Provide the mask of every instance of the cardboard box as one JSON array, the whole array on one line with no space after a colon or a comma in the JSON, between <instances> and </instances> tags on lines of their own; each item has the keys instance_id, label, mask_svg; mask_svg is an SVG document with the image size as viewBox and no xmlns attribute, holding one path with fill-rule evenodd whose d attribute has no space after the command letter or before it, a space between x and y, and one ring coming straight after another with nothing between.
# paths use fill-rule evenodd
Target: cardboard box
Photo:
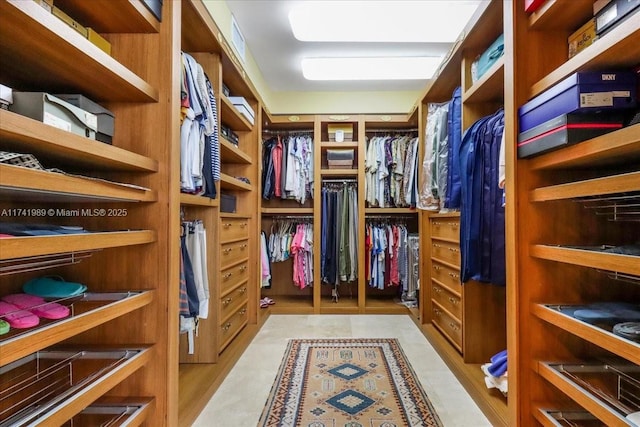
<instances>
[{"instance_id":1,"label":"cardboard box","mask_svg":"<svg viewBox=\"0 0 640 427\"><path fill-rule=\"evenodd\" d=\"M519 158L529 157L540 154L572 144L578 143L621 128L625 120L625 114L619 113L570 113L559 116L537 126L525 132L521 132L518 137L517 151Z\"/></svg>"},{"instance_id":2,"label":"cardboard box","mask_svg":"<svg viewBox=\"0 0 640 427\"><path fill-rule=\"evenodd\" d=\"M354 149L327 149L327 161L329 169L340 168L352 168L354 160Z\"/></svg>"},{"instance_id":3,"label":"cardboard box","mask_svg":"<svg viewBox=\"0 0 640 427\"><path fill-rule=\"evenodd\" d=\"M596 35L601 36L631 16L633 11L640 7L640 0L613 0L601 9L595 16L596 22Z\"/></svg>"},{"instance_id":4,"label":"cardboard box","mask_svg":"<svg viewBox=\"0 0 640 427\"><path fill-rule=\"evenodd\" d=\"M52 95L42 92L21 92L13 91L13 97L14 102L10 110L18 114L40 121L44 123L91 139L95 139L97 128L97 116Z\"/></svg>"},{"instance_id":5,"label":"cardboard box","mask_svg":"<svg viewBox=\"0 0 640 427\"><path fill-rule=\"evenodd\" d=\"M568 58L571 58L589 46L594 42L596 38L595 25L595 18L592 18L586 23L577 30L568 38L569 50Z\"/></svg>"},{"instance_id":6,"label":"cardboard box","mask_svg":"<svg viewBox=\"0 0 640 427\"><path fill-rule=\"evenodd\" d=\"M111 44L98 33L90 27L87 27L87 36L88 40L98 47L106 53L111 55Z\"/></svg>"},{"instance_id":7,"label":"cardboard box","mask_svg":"<svg viewBox=\"0 0 640 427\"><path fill-rule=\"evenodd\" d=\"M611 110L631 108L636 107L636 77L634 72L578 72L570 76L526 103L518 109L520 133L561 115L573 112L594 112L602 110Z\"/></svg>"},{"instance_id":8,"label":"cardboard box","mask_svg":"<svg viewBox=\"0 0 640 427\"><path fill-rule=\"evenodd\" d=\"M60 19L83 36L83 37L88 38L88 33L86 27L80 24L56 6L53 6L52 12L54 16L58 17Z\"/></svg>"},{"instance_id":9,"label":"cardboard box","mask_svg":"<svg viewBox=\"0 0 640 427\"><path fill-rule=\"evenodd\" d=\"M55 96L77 107L96 115L97 119L97 129L95 139L104 143L111 144L114 133L114 113L80 94L56 94Z\"/></svg>"},{"instance_id":10,"label":"cardboard box","mask_svg":"<svg viewBox=\"0 0 640 427\"><path fill-rule=\"evenodd\" d=\"M332 142L352 142L353 138L353 124L349 123L342 123L340 124L328 124L327 126L329 141Z\"/></svg>"}]
</instances>

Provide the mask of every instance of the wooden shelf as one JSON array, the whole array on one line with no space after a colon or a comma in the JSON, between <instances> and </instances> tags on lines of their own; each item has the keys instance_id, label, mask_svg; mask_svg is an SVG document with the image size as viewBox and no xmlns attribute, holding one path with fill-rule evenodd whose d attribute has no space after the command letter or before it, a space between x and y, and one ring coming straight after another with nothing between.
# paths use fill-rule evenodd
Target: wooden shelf
<instances>
[{"instance_id":1,"label":"wooden shelf","mask_svg":"<svg viewBox=\"0 0 640 427\"><path fill-rule=\"evenodd\" d=\"M640 344L621 338L606 330L584 322L541 304L534 304L532 308L532 313L551 324L577 336L628 360L636 364L640 364Z\"/></svg>"},{"instance_id":2,"label":"wooden shelf","mask_svg":"<svg viewBox=\"0 0 640 427\"><path fill-rule=\"evenodd\" d=\"M252 217L251 216L246 214L240 213L230 213L220 212L219 215L220 218L230 218L245 219L249 219Z\"/></svg>"},{"instance_id":3,"label":"wooden shelf","mask_svg":"<svg viewBox=\"0 0 640 427\"><path fill-rule=\"evenodd\" d=\"M153 407L154 399L150 397L135 397L103 396L86 408L90 411L90 416L95 417L95 412L100 413L102 409L109 410L112 408L118 408L117 414L113 414L114 418L112 421L116 421L115 417L119 417L116 420L124 422L127 427L136 427L142 425L147 418ZM87 425L83 420L79 420L79 425ZM82 418L82 411L78 416Z\"/></svg>"},{"instance_id":4,"label":"wooden shelf","mask_svg":"<svg viewBox=\"0 0 640 427\"><path fill-rule=\"evenodd\" d=\"M48 236L2 238L2 251L0 255L0 260L7 260L34 256L63 253L68 253L100 249L138 245L154 242L156 238L156 231L146 230L138 231L120 231Z\"/></svg>"},{"instance_id":5,"label":"wooden shelf","mask_svg":"<svg viewBox=\"0 0 640 427\"><path fill-rule=\"evenodd\" d=\"M635 65L640 54L640 43L637 42L640 37L640 10L627 19L596 42L570 59L531 87L529 98L536 96L577 71L631 67Z\"/></svg>"},{"instance_id":6,"label":"wooden shelf","mask_svg":"<svg viewBox=\"0 0 640 427\"><path fill-rule=\"evenodd\" d=\"M0 169L0 195L6 198L17 197L22 201L33 199L41 201L49 200L57 202L99 201L118 202L152 202L158 200L155 192L151 190L145 190L87 178L82 178L17 166L1 164Z\"/></svg>"},{"instance_id":7,"label":"wooden shelf","mask_svg":"<svg viewBox=\"0 0 640 427\"><path fill-rule=\"evenodd\" d=\"M348 142L340 142L342 143L337 142L323 141L321 143L321 149L357 149L359 144L358 145L358 141Z\"/></svg>"},{"instance_id":8,"label":"wooden shelf","mask_svg":"<svg viewBox=\"0 0 640 427\"><path fill-rule=\"evenodd\" d=\"M222 49L218 38L219 30L203 2L196 0L181 0L182 10L181 41L182 50L188 52L211 52L220 53Z\"/></svg>"},{"instance_id":9,"label":"wooden shelf","mask_svg":"<svg viewBox=\"0 0 640 427\"><path fill-rule=\"evenodd\" d=\"M599 419L607 426L627 426L629 425L619 413L612 407L606 404L559 372L551 367L549 363L543 362L538 362L537 367L538 373L544 378L572 399L577 403Z\"/></svg>"},{"instance_id":10,"label":"wooden shelf","mask_svg":"<svg viewBox=\"0 0 640 427\"><path fill-rule=\"evenodd\" d=\"M221 122L225 124L235 131L251 131L253 126L235 107L228 98L223 95L218 97L219 101L223 101L218 103L221 108Z\"/></svg>"},{"instance_id":11,"label":"wooden shelf","mask_svg":"<svg viewBox=\"0 0 640 427\"><path fill-rule=\"evenodd\" d=\"M366 295L365 312L367 314L410 314L410 309L406 306L398 303L394 300L394 296L384 298L371 295Z\"/></svg>"},{"instance_id":12,"label":"wooden shelf","mask_svg":"<svg viewBox=\"0 0 640 427\"><path fill-rule=\"evenodd\" d=\"M159 33L160 23L156 17L143 5L141 0L93 0L89 2L81 0L59 0L54 4L83 25L90 27L99 33Z\"/></svg>"},{"instance_id":13,"label":"wooden shelf","mask_svg":"<svg viewBox=\"0 0 640 427\"><path fill-rule=\"evenodd\" d=\"M266 208L262 207L261 210L261 214L274 215L296 215L313 214L315 208Z\"/></svg>"},{"instance_id":14,"label":"wooden shelf","mask_svg":"<svg viewBox=\"0 0 640 427\"><path fill-rule=\"evenodd\" d=\"M504 55L494 64L491 67L481 78L466 91L462 94L463 102L468 103L480 103L492 101L502 101L504 97Z\"/></svg>"},{"instance_id":15,"label":"wooden shelf","mask_svg":"<svg viewBox=\"0 0 640 427\"><path fill-rule=\"evenodd\" d=\"M130 376L137 370L147 364L151 358L152 351L151 348L130 349L139 352L123 362L117 364L109 369L99 372L97 377L92 380L90 384L84 386L80 386L78 390L69 397L53 405L47 410L37 419L37 423L41 425L61 425L84 409L100 397ZM118 348L117 351L126 351L126 348ZM83 347L81 351L92 351ZM99 351L106 351L102 347Z\"/></svg>"},{"instance_id":16,"label":"wooden shelf","mask_svg":"<svg viewBox=\"0 0 640 427\"><path fill-rule=\"evenodd\" d=\"M5 150L19 152L29 152L39 158L50 158L60 162L68 162L72 157L74 166L90 169L141 172L158 172L158 161L150 158L107 144L71 133L9 111L0 109L0 135L1 145Z\"/></svg>"},{"instance_id":17,"label":"wooden shelf","mask_svg":"<svg viewBox=\"0 0 640 427\"><path fill-rule=\"evenodd\" d=\"M385 208L369 207L365 209L365 214L418 214L418 210L414 208Z\"/></svg>"},{"instance_id":18,"label":"wooden shelf","mask_svg":"<svg viewBox=\"0 0 640 427\"><path fill-rule=\"evenodd\" d=\"M268 306L268 308L260 310L267 310L272 314L313 314L314 309L312 296L303 296L289 295L285 296L281 295L270 296L275 302L275 304Z\"/></svg>"},{"instance_id":19,"label":"wooden shelf","mask_svg":"<svg viewBox=\"0 0 640 427\"><path fill-rule=\"evenodd\" d=\"M47 321L42 319L43 324L29 330L13 330L9 333L18 333L18 335L3 336L0 342L0 365L5 365L21 358L67 339L146 305L154 299L154 290L137 293L117 293L97 294L89 293L75 301L71 298L57 301L64 305L68 305L67 300L72 302L73 316L57 321Z\"/></svg>"},{"instance_id":20,"label":"wooden shelf","mask_svg":"<svg viewBox=\"0 0 640 427\"><path fill-rule=\"evenodd\" d=\"M252 160L250 156L241 150L236 146L228 141L223 137L219 137L220 144L220 148L221 160L223 163L240 164L252 164Z\"/></svg>"},{"instance_id":21,"label":"wooden shelf","mask_svg":"<svg viewBox=\"0 0 640 427\"><path fill-rule=\"evenodd\" d=\"M531 245L529 251L531 256L552 261L561 262L575 265L640 276L640 257L636 256L608 253L604 253L596 251L543 245Z\"/></svg>"},{"instance_id":22,"label":"wooden shelf","mask_svg":"<svg viewBox=\"0 0 640 427\"><path fill-rule=\"evenodd\" d=\"M530 201L537 202L572 199L573 198L594 196L636 191L640 190L640 171L630 173L582 181L539 188L532 190L530 194Z\"/></svg>"},{"instance_id":23,"label":"wooden shelf","mask_svg":"<svg viewBox=\"0 0 640 427\"><path fill-rule=\"evenodd\" d=\"M529 167L533 170L540 170L566 168L576 168L614 165L618 165L640 160L640 124L636 124L565 148L551 152L529 160Z\"/></svg>"},{"instance_id":24,"label":"wooden shelf","mask_svg":"<svg viewBox=\"0 0 640 427\"><path fill-rule=\"evenodd\" d=\"M353 297L347 296L340 296L337 303L333 302L332 298L324 295L322 298L320 308L320 314L358 314L358 298L354 295ZM326 286L325 284L320 286Z\"/></svg>"},{"instance_id":25,"label":"wooden shelf","mask_svg":"<svg viewBox=\"0 0 640 427\"><path fill-rule=\"evenodd\" d=\"M358 169L353 168L355 169L321 169L320 173L324 176L354 176L358 174Z\"/></svg>"},{"instance_id":26,"label":"wooden shelf","mask_svg":"<svg viewBox=\"0 0 640 427\"><path fill-rule=\"evenodd\" d=\"M104 101L153 102L159 99L158 90L89 41L73 29L33 1L11 0L0 3L0 15L3 15L3 23L0 27L0 49L2 53L2 61L0 69L0 79L6 85L24 90L46 90L52 93L67 93L71 90L80 92L97 102Z\"/></svg>"},{"instance_id":27,"label":"wooden shelf","mask_svg":"<svg viewBox=\"0 0 640 427\"><path fill-rule=\"evenodd\" d=\"M220 188L227 190L246 191L250 191L253 189L252 185L248 184L247 183L228 175L221 172L220 183Z\"/></svg>"},{"instance_id":28,"label":"wooden shelf","mask_svg":"<svg viewBox=\"0 0 640 427\"><path fill-rule=\"evenodd\" d=\"M532 30L564 30L570 33L577 29L593 17L593 3L588 1L564 0L547 0L538 10L529 16L529 25Z\"/></svg>"},{"instance_id":29,"label":"wooden shelf","mask_svg":"<svg viewBox=\"0 0 640 427\"><path fill-rule=\"evenodd\" d=\"M182 193L180 195L180 204L184 206L196 206L211 207L215 207L219 206L219 199L212 199L208 197L201 196Z\"/></svg>"}]
</instances>

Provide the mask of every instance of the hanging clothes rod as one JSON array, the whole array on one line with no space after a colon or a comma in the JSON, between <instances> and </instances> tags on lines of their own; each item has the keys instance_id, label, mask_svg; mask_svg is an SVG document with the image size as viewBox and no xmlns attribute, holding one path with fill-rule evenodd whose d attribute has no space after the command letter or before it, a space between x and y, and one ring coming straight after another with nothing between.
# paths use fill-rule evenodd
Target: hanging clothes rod
<instances>
[{"instance_id":1,"label":"hanging clothes rod","mask_svg":"<svg viewBox=\"0 0 640 427\"><path fill-rule=\"evenodd\" d=\"M323 179L322 181L323 185L325 183L355 183L359 180L355 179Z\"/></svg>"},{"instance_id":2,"label":"hanging clothes rod","mask_svg":"<svg viewBox=\"0 0 640 427\"><path fill-rule=\"evenodd\" d=\"M275 220L286 219L314 219L314 215L275 215L270 217Z\"/></svg>"},{"instance_id":3,"label":"hanging clothes rod","mask_svg":"<svg viewBox=\"0 0 640 427\"><path fill-rule=\"evenodd\" d=\"M366 130L366 133L396 133L400 134L401 133L418 132L420 130L417 128L412 128L408 129L374 129Z\"/></svg>"},{"instance_id":4,"label":"hanging clothes rod","mask_svg":"<svg viewBox=\"0 0 640 427\"><path fill-rule=\"evenodd\" d=\"M262 132L264 134L289 134L308 133L313 133L314 129L286 130L277 130L263 129Z\"/></svg>"},{"instance_id":5,"label":"hanging clothes rod","mask_svg":"<svg viewBox=\"0 0 640 427\"><path fill-rule=\"evenodd\" d=\"M384 220L386 221L395 219L396 218L400 218L404 219L411 218L415 218L416 216L417 215L408 213L402 214L391 214L391 213L387 215L371 215L365 214L365 221L369 221Z\"/></svg>"}]
</instances>

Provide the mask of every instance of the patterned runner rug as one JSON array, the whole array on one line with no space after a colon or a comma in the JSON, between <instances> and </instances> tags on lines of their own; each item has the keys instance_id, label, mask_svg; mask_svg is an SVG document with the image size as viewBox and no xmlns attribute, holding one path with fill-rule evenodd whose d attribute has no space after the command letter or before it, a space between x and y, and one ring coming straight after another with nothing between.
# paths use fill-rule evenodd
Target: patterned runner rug
<instances>
[{"instance_id":1,"label":"patterned runner rug","mask_svg":"<svg viewBox=\"0 0 640 427\"><path fill-rule=\"evenodd\" d=\"M292 339L288 347L257 427L442 427L441 422L396 339Z\"/></svg>"}]
</instances>

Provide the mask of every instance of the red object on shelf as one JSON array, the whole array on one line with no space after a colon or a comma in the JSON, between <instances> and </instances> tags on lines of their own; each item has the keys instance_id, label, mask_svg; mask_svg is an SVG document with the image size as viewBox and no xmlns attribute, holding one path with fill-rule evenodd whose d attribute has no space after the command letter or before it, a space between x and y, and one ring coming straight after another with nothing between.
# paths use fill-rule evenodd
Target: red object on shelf
<instances>
[{"instance_id":1,"label":"red object on shelf","mask_svg":"<svg viewBox=\"0 0 640 427\"><path fill-rule=\"evenodd\" d=\"M547 0L524 0L525 6L525 12L530 13L534 12Z\"/></svg>"}]
</instances>

